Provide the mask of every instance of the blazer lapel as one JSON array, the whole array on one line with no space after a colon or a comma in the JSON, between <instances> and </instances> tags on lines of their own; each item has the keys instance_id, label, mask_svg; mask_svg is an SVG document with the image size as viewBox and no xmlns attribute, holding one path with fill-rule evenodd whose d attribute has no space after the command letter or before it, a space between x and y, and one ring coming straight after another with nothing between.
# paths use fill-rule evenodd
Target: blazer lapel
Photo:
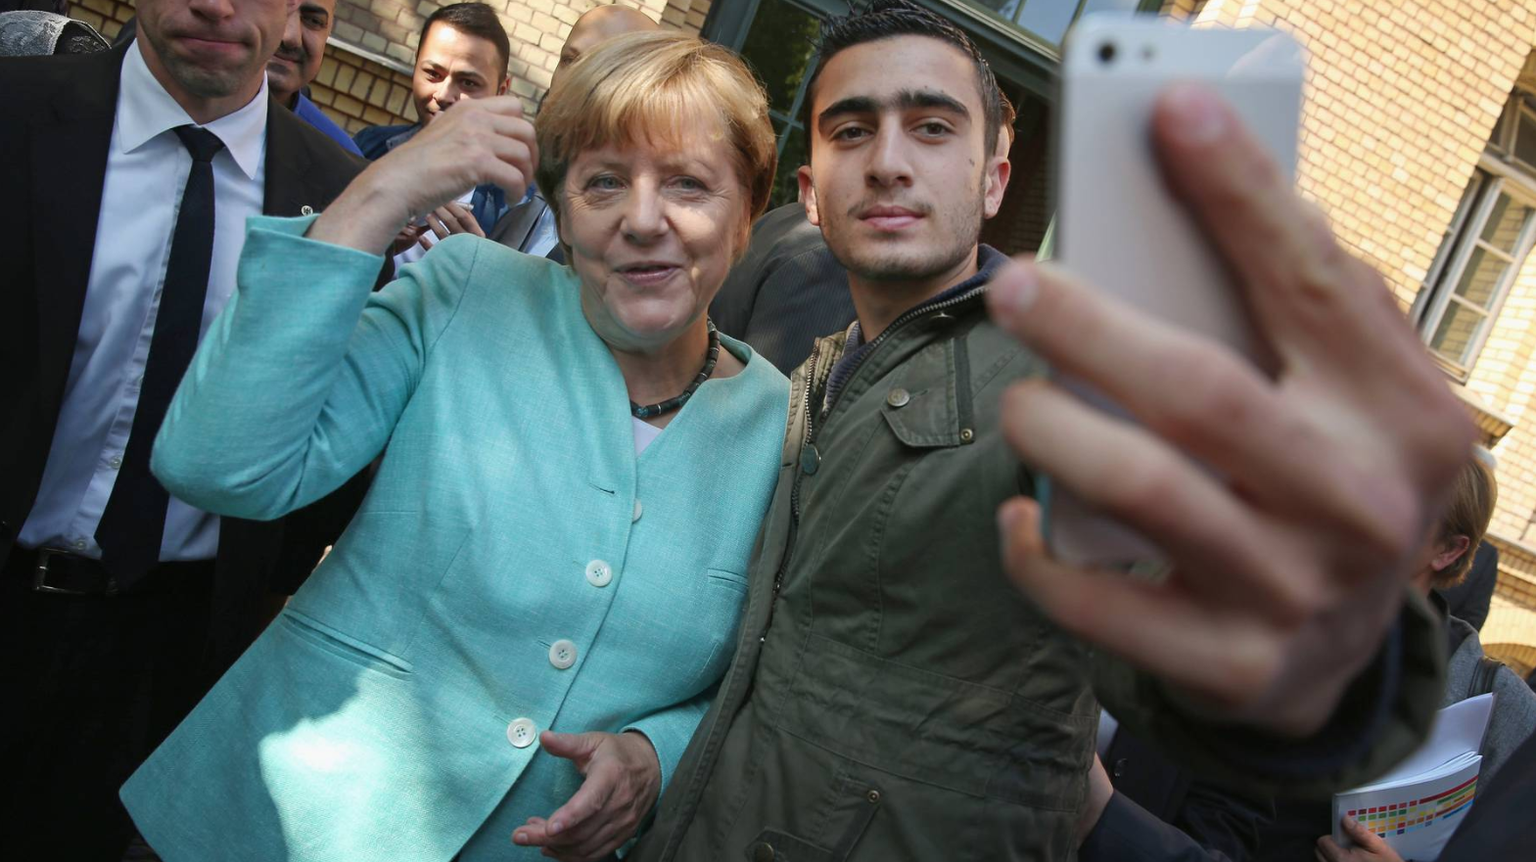
<instances>
[{"instance_id":1,"label":"blazer lapel","mask_svg":"<svg viewBox=\"0 0 1536 862\"><path fill-rule=\"evenodd\" d=\"M294 216L305 214L302 209L306 206L317 212L326 203L318 199L311 200L319 186L307 178L312 164L311 152L303 143L298 125L304 122L275 100L269 100L268 112L263 214L271 216Z\"/></svg>"},{"instance_id":2,"label":"blazer lapel","mask_svg":"<svg viewBox=\"0 0 1536 862\"><path fill-rule=\"evenodd\" d=\"M54 102L52 112L42 115L31 126L29 148L34 179L44 191L32 197L38 228L33 231L33 269L37 286L38 332L45 335L39 341L39 374L45 379L44 392L62 392L78 332L92 261L125 47L100 54L101 62L90 67L90 74L77 75Z\"/></svg>"}]
</instances>

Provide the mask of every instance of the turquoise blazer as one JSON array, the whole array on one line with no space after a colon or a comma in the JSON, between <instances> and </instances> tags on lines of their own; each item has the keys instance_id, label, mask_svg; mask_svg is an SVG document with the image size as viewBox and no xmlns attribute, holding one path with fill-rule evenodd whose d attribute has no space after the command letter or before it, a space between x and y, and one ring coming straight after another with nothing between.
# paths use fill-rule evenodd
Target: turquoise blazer
<instances>
[{"instance_id":1,"label":"turquoise blazer","mask_svg":"<svg viewBox=\"0 0 1536 862\"><path fill-rule=\"evenodd\" d=\"M451 237L377 294L370 292L381 258L303 238L311 219L254 218L239 267L238 291L198 349L157 440L151 467L171 493L202 508L230 516L270 520L318 499L384 453L370 492L345 534L286 609L122 789L122 799L145 838L168 862L217 860L374 862L537 857L537 851L512 846L510 832L532 815L547 816L574 794L582 779L570 763L540 752L538 731L637 730L653 742L667 782L730 659L742 609L748 558L775 481L789 397L786 378L739 341L721 340L747 367L733 378L708 381L637 459L625 384L611 355L580 312L578 282L567 268L470 236Z\"/></svg>"}]
</instances>

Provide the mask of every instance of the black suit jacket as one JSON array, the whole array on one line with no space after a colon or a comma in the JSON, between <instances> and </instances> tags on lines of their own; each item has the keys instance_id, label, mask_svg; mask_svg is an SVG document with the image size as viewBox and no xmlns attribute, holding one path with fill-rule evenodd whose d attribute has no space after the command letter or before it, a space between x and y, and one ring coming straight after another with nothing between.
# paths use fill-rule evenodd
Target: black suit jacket
<instances>
[{"instance_id":1,"label":"black suit jacket","mask_svg":"<svg viewBox=\"0 0 1536 862\"><path fill-rule=\"evenodd\" d=\"M5 271L0 289L0 471L0 560L8 556L35 500L56 425L82 313L92 260L125 45L97 54L54 57L0 58L0 165L0 257ZM242 651L265 622L258 609L270 591L285 591L296 585L348 521L363 493L360 479L309 508L272 523L223 518L216 564L210 670L218 672ZM303 207L324 208L366 164L273 101L268 112L263 212L270 215L300 215ZM145 202L145 206L172 206L176 191L167 189L164 199Z\"/></svg>"},{"instance_id":2,"label":"black suit jacket","mask_svg":"<svg viewBox=\"0 0 1536 862\"><path fill-rule=\"evenodd\" d=\"M1498 573L1498 552L1495 546L1484 540L1475 551L1474 559L1467 575L1460 583L1445 589L1437 590L1447 603L1449 614L1467 622L1475 629L1480 630L1490 611L1492 597L1496 589Z\"/></svg>"},{"instance_id":3,"label":"black suit jacket","mask_svg":"<svg viewBox=\"0 0 1536 862\"><path fill-rule=\"evenodd\" d=\"M1250 795L1238 789L1217 785L1189 774L1159 749L1121 726L1102 760L1117 793L1134 802L1160 821L1176 827L1211 858L1241 862L1254 858L1260 830L1274 818L1273 801ZM1141 858L1151 859L1180 858L1160 851ZM1149 848L1161 846L1150 832L1146 837ZM1188 858L1204 858L1199 853Z\"/></svg>"},{"instance_id":4,"label":"black suit jacket","mask_svg":"<svg viewBox=\"0 0 1536 862\"><path fill-rule=\"evenodd\" d=\"M748 252L731 270L708 310L719 331L746 342L787 376L808 358L816 338L845 330L856 317L845 270L828 249L819 228L809 223L801 203L790 203L766 213L754 224Z\"/></svg>"}]
</instances>

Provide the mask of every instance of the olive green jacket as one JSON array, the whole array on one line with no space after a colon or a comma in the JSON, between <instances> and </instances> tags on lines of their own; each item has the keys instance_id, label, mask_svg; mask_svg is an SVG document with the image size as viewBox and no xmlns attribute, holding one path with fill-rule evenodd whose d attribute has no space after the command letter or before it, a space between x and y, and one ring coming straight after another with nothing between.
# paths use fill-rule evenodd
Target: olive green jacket
<instances>
[{"instance_id":1,"label":"olive green jacket","mask_svg":"<svg viewBox=\"0 0 1536 862\"><path fill-rule=\"evenodd\" d=\"M748 603L732 667L678 767L651 828L628 858L643 862L753 860L1067 860L1075 857L1074 830L1094 747L1098 706L1090 678L1099 680L1098 694L1122 721L1166 746L1187 765L1225 773L1248 786L1352 783L1384 769L1420 740L1440 699L1443 638L1419 605L1404 614L1395 701L1375 740L1330 775L1264 776L1233 774L1227 733L1176 709L1153 679L1107 659L1060 631L1004 577L994 514L1003 499L1032 491L1033 481L1000 437L998 401L1007 384L1041 372L1041 363L986 318L980 288L906 314L880 335L830 405L823 404L827 377L845 349L846 333L824 338L792 379L791 412L775 496L752 557Z\"/></svg>"}]
</instances>

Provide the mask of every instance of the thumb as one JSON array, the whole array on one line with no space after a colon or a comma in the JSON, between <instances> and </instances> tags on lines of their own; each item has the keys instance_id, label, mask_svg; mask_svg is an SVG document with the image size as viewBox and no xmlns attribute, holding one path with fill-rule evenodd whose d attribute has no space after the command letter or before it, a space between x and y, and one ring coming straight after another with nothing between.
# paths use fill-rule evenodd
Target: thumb
<instances>
[{"instance_id":1,"label":"thumb","mask_svg":"<svg viewBox=\"0 0 1536 862\"><path fill-rule=\"evenodd\" d=\"M1358 822L1355 818L1347 816L1343 819L1344 830L1351 840L1363 849L1374 852L1385 846L1385 842L1375 833Z\"/></svg>"},{"instance_id":2,"label":"thumb","mask_svg":"<svg viewBox=\"0 0 1536 862\"><path fill-rule=\"evenodd\" d=\"M540 736L540 746L549 754L573 761L579 769L583 768L602 742L605 734L594 732L575 734L562 733L551 731L543 731Z\"/></svg>"}]
</instances>

